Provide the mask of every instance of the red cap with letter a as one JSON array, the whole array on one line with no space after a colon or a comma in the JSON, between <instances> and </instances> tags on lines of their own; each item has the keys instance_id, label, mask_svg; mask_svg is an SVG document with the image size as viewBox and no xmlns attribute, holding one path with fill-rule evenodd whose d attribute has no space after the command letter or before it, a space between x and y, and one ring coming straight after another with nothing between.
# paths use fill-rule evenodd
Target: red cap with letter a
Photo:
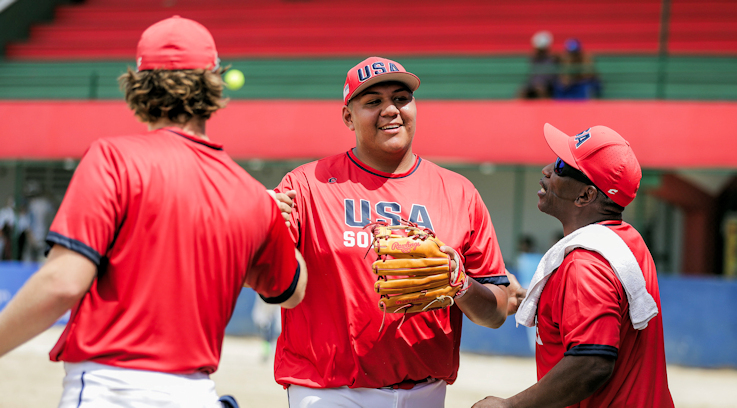
<instances>
[{"instance_id":1,"label":"red cap with letter a","mask_svg":"<svg viewBox=\"0 0 737 408\"><path fill-rule=\"evenodd\" d=\"M415 75L406 71L403 66L396 62L382 57L370 57L359 63L348 71L343 91L344 103L346 106L352 98L367 88L379 82L396 81L404 83L413 92L419 88L420 82L419 78Z\"/></svg>"},{"instance_id":2,"label":"red cap with letter a","mask_svg":"<svg viewBox=\"0 0 737 408\"><path fill-rule=\"evenodd\" d=\"M629 143L615 131L605 126L594 126L574 136L569 136L546 122L544 129L544 135L549 146L558 156L561 160L584 173L595 185L617 204L625 207L635 198L642 176L641 167Z\"/></svg>"},{"instance_id":3,"label":"red cap with letter a","mask_svg":"<svg viewBox=\"0 0 737 408\"><path fill-rule=\"evenodd\" d=\"M138 43L136 61L138 71L160 69L167 70L208 69L214 71L219 67L219 60L214 40L210 32L198 22L175 15L151 25L143 33Z\"/></svg>"}]
</instances>

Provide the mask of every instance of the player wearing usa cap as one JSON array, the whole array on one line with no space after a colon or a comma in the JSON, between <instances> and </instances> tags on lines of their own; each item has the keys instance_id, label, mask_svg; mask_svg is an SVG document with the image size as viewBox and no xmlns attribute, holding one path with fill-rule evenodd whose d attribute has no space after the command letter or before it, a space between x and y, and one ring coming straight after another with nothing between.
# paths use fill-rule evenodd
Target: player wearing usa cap
<instances>
[{"instance_id":1,"label":"player wearing usa cap","mask_svg":"<svg viewBox=\"0 0 737 408\"><path fill-rule=\"evenodd\" d=\"M446 384L455 382L458 368L462 317L464 313L474 322L489 327L499 327L505 320L509 309L516 310L516 298L508 294L511 279L514 293L519 285L513 277L508 278L488 211L475 187L465 178L419 157L411 151L416 125L416 107L413 93L420 85L420 79L395 61L371 56L348 71L344 89L343 122L356 135L356 148L300 167L284 177L277 190L294 198L295 209L290 214L291 234L312 273L303 304L293 309L283 311L283 332L278 341L275 362L275 376L278 383L287 387L290 407L444 407ZM467 273L473 278L469 289L448 308L404 315L381 312L378 307L379 295L373 290L376 277L370 269L376 255L368 255L372 242L368 223L382 220L391 225L399 225L402 218L432 230L460 255Z\"/></svg>"},{"instance_id":2,"label":"player wearing usa cap","mask_svg":"<svg viewBox=\"0 0 737 408\"><path fill-rule=\"evenodd\" d=\"M60 407L97 406L136 407L206 407L235 406L232 397L219 400L209 375L218 368L224 332L242 287L250 286L268 302L292 308L302 299L307 278L304 263L292 242L279 209L266 190L227 155L220 144L210 140L204 127L211 114L224 106L222 75L213 38L205 27L193 21L175 16L152 25L141 35L137 55L137 71L128 70L120 79L128 104L149 127L147 133L98 139L91 145L80 162L46 240L51 246L47 261L0 314L0 356L45 330L67 310L72 309L67 327L49 355L53 361L64 361L66 373Z\"/></svg>"},{"instance_id":3,"label":"player wearing usa cap","mask_svg":"<svg viewBox=\"0 0 737 408\"><path fill-rule=\"evenodd\" d=\"M651 254L639 233L622 219L622 211L635 197L641 181L641 168L629 143L613 130L604 126L595 126L575 136L569 136L547 123L543 129L547 143L558 156L557 160L543 168L538 208L561 221L565 236L544 255L516 316L517 322L530 327L537 321L537 337L536 356L538 383L507 400L489 397L477 403L475 408L490 407L674 407L667 381L659 291L655 266Z\"/></svg>"}]
</instances>

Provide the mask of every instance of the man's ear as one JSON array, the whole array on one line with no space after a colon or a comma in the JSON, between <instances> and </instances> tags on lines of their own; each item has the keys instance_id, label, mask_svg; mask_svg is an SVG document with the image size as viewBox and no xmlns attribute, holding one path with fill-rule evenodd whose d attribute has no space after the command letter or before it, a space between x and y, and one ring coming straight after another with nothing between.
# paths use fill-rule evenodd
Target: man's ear
<instances>
[{"instance_id":1,"label":"man's ear","mask_svg":"<svg viewBox=\"0 0 737 408\"><path fill-rule=\"evenodd\" d=\"M598 190L595 186L591 185L586 185L580 192L578 197L575 202L580 206L584 206L588 205L592 203L597 199L598 195Z\"/></svg>"},{"instance_id":2,"label":"man's ear","mask_svg":"<svg viewBox=\"0 0 737 408\"><path fill-rule=\"evenodd\" d=\"M344 106L342 112L342 118L344 123L351 131L355 131L355 127L353 123L352 116L352 114L348 106Z\"/></svg>"}]
</instances>

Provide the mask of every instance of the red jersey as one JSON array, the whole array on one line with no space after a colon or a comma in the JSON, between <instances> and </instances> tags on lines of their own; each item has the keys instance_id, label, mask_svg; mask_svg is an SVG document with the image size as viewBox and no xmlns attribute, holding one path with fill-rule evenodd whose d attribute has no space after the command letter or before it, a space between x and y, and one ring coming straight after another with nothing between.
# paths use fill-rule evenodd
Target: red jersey
<instances>
[{"instance_id":1,"label":"red jersey","mask_svg":"<svg viewBox=\"0 0 737 408\"><path fill-rule=\"evenodd\" d=\"M602 356L616 358L616 364L611 378L591 396L572 407L674 407L667 383L666 366L663 340L662 313L655 265L649 250L638 232L628 223L607 221L600 223L609 227L622 238L634 255L643 273L647 290L656 302L659 312L643 330L635 330L630 320L628 299L622 285L607 260L598 253L580 248L570 252L557 270L553 272L542 291L538 306L537 318L538 342L536 348L536 361L539 380L545 375L565 356Z\"/></svg>"},{"instance_id":2,"label":"red jersey","mask_svg":"<svg viewBox=\"0 0 737 408\"><path fill-rule=\"evenodd\" d=\"M433 230L444 243L454 248L463 259L467 273L474 278L489 277L487 283L508 284L502 257L488 212L474 186L463 177L418 157L410 170L402 174L391 174L372 169L348 152L304 165L287 174L278 187L278 191L297 190L297 196L291 222L291 233L310 270L309 282L303 302L293 309L283 311L283 331L278 341L275 362L275 378L281 385L295 384L314 388L357 387L377 388L409 380L420 380L430 377L453 382L457 375L462 314L457 306L420 313L407 314L400 326L404 314L383 313L378 307L379 296L373 289L376 278L370 267L376 256L371 248L372 236L364 225L380 219L397 226L401 217Z\"/></svg>"},{"instance_id":3,"label":"red jersey","mask_svg":"<svg viewBox=\"0 0 737 408\"><path fill-rule=\"evenodd\" d=\"M88 292L73 308L67 327L50 354L51 360L73 362L89 361L118 367L175 373L214 372L218 366L224 332L244 282L273 302L285 301L295 290L298 267L291 238L278 208L263 187L225 153L220 145L185 134L174 128L166 128L140 135L99 139L94 142L81 160L46 239L50 245L61 245L82 254L98 265L97 276Z\"/></svg>"}]
</instances>

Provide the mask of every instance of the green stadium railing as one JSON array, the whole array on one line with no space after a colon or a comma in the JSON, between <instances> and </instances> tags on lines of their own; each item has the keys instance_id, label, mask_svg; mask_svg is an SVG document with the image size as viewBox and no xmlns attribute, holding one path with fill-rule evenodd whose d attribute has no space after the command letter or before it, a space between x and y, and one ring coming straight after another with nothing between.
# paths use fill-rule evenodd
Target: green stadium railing
<instances>
[{"instance_id":1,"label":"green stadium railing","mask_svg":"<svg viewBox=\"0 0 737 408\"><path fill-rule=\"evenodd\" d=\"M661 60L655 55L641 56L601 55L596 57L596 67L603 84L603 99L737 100L737 57L707 57L671 56L663 60L665 67L660 67ZM514 98L530 72L526 55L488 57L396 58L422 79L422 86L418 91L418 96L425 99L484 99L501 100ZM93 62L14 62L2 61L0 65L0 99L120 99L122 95L116 79L133 63L129 61ZM238 59L222 61L244 72L246 83L241 89L225 92L231 99L340 99L346 68L356 64L356 59L339 58L335 59ZM662 82L663 89L659 92L658 85Z\"/></svg>"}]
</instances>

